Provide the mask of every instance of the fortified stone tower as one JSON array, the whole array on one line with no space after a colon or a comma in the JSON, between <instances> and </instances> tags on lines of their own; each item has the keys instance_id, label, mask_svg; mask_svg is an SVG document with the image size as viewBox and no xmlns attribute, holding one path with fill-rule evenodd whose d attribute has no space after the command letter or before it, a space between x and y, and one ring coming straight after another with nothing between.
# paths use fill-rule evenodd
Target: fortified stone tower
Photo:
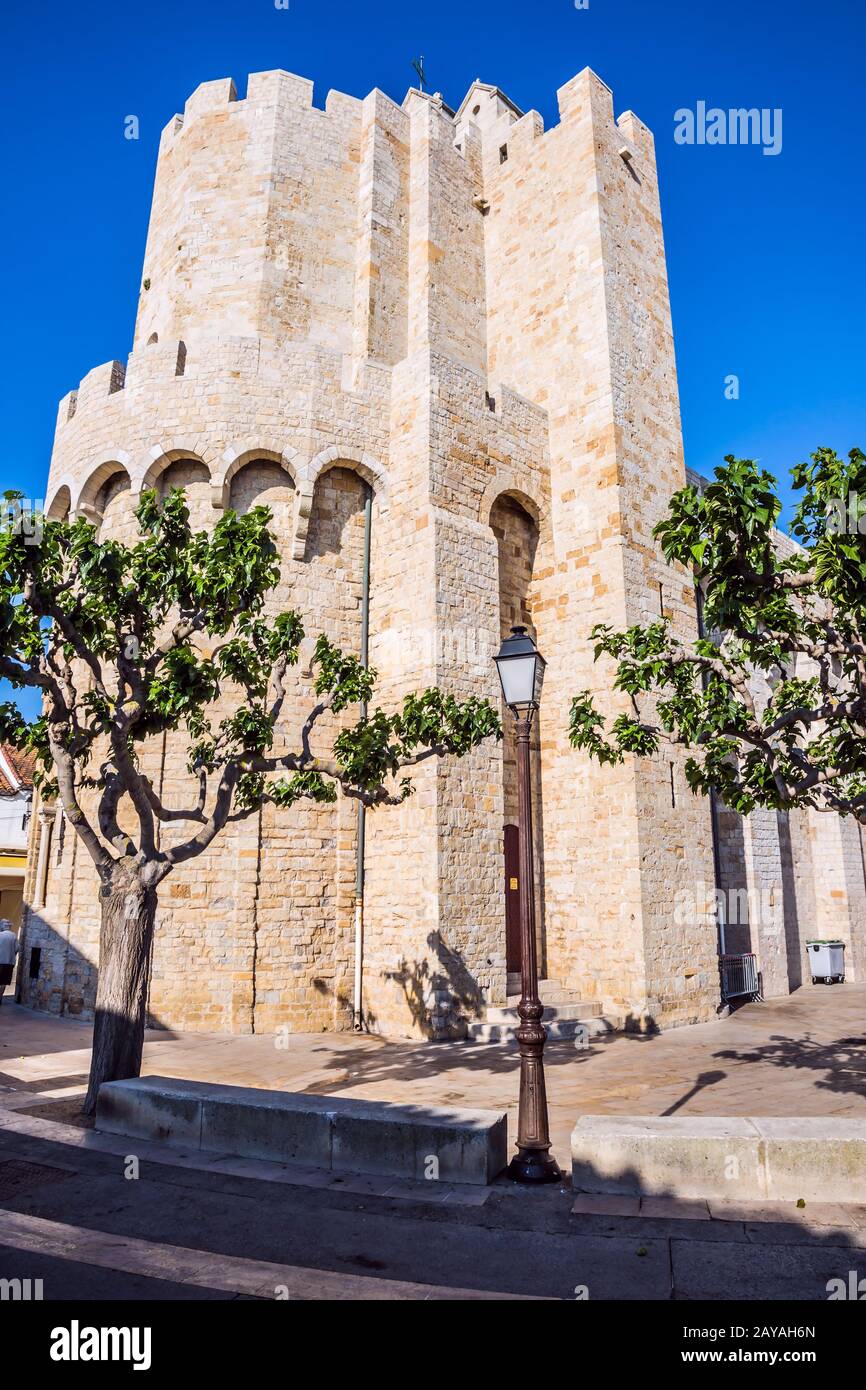
<instances>
[{"instance_id":1,"label":"fortified stone tower","mask_svg":"<svg viewBox=\"0 0 866 1390\"><path fill-rule=\"evenodd\" d=\"M565 721L574 690L602 684L587 635L600 620L619 626L667 613L684 637L696 624L690 581L663 564L650 532L685 476L653 137L631 112L615 120L610 89L587 69L559 91L560 123L546 133L538 112L521 113L499 89L476 81L456 115L438 97L411 90L401 107L376 90L363 101L332 92L319 110L309 81L280 71L251 75L243 101L229 79L202 84L162 134L133 350L127 362L97 366L61 404L47 496L51 514L84 513L108 534L134 535L133 504L143 487L185 485L196 525L208 527L224 508L269 504L284 561L279 600L351 650L359 650L364 504L373 489L370 661L380 671L379 703L434 683L459 693L498 697L492 654L514 620L528 621L549 664L537 752L538 919L544 972L616 1014L673 1023L708 1017L719 1001L715 929L674 924L676 892L715 881L708 806L688 793L677 754L601 772L568 748ZM297 807L236 826L209 855L170 878L155 937L151 1013L164 1025L230 1031L351 1027L356 808ZM412 800L368 819L364 1005L368 1027L425 1036L459 1036L485 1005L505 1002L507 960L504 830L516 817L511 733L458 764L425 767ZM90 862L44 807L31 862L29 941L43 952L28 998L47 1008L86 1014L92 1008L99 928ZM179 805L185 787L183 744L172 738L148 752L165 801Z\"/></svg>"}]
</instances>

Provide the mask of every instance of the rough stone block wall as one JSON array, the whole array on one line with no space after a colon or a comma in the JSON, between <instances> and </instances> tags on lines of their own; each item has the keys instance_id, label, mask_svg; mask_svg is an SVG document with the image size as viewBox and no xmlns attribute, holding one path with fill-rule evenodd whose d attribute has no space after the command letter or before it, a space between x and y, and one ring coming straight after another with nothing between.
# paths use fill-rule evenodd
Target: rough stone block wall
<instances>
[{"instance_id":1,"label":"rough stone block wall","mask_svg":"<svg viewBox=\"0 0 866 1390\"><path fill-rule=\"evenodd\" d=\"M811 810L780 813L757 809L745 818L719 802L717 817L719 880L725 918L725 948L728 953L753 952L757 957L764 998L785 995L811 981L807 944L810 939L833 936L846 943L846 976L853 979L863 978L866 919L866 868L862 831L853 820ZM759 708L773 693L764 675L754 671L749 684ZM774 544L783 557L800 549L790 537L776 531ZM806 677L816 673L812 664L800 656L796 671Z\"/></svg>"},{"instance_id":2,"label":"rough stone block wall","mask_svg":"<svg viewBox=\"0 0 866 1390\"><path fill-rule=\"evenodd\" d=\"M455 117L438 97L411 91L401 107L376 90L363 101L332 92L320 110L309 81L281 71L251 75L243 101L229 79L202 84L162 134L132 354L96 367L61 401L47 493L50 516L85 515L106 535L135 540L134 507L143 488L184 486L195 527L210 529L225 508L271 507L282 572L271 608L298 608L312 637L322 630L350 651L359 651L363 498L373 492L370 659L379 674L377 701L392 710L407 692L437 683L461 696L500 698L492 658L508 626L526 619L549 663L534 755L539 947L544 972L636 1023L681 1023L709 1016L718 1002L715 928L704 920L676 923L676 895L714 879L709 807L687 792L679 754L602 770L572 751L565 735L571 696L589 686L611 714L610 670L593 664L589 632L596 622L620 626L666 613L684 638L696 630L689 577L665 565L650 534L671 493L685 481L653 137L631 113L614 120L611 92L587 69L560 90L560 123L546 133L537 112L520 113L498 89L476 82ZM163 885L153 960L150 1013L165 1026L234 1032L350 1027L357 806L342 799L336 807L270 808L229 828L208 853L178 870ZM460 1036L486 1002L503 1003L506 992L503 826L515 818L514 746L509 729L502 746L492 740L463 761L424 764L409 802L368 816L363 1017L370 1029L428 1037ZM87 1016L93 1009L99 930L94 875L86 854L50 806L34 817L26 943L43 957L24 999L40 1007ZM792 817L771 850L816 924L827 917L862 958L864 924L854 839L836 828L818 850L814 826ZM183 738L174 734L145 748L142 759L166 802L181 806L191 793ZM308 652L299 667L280 731L291 741L310 705ZM754 883L765 828L751 827ZM842 899L831 865L844 863ZM801 944L786 927L787 956ZM233 708L226 690L215 717Z\"/></svg>"}]
</instances>

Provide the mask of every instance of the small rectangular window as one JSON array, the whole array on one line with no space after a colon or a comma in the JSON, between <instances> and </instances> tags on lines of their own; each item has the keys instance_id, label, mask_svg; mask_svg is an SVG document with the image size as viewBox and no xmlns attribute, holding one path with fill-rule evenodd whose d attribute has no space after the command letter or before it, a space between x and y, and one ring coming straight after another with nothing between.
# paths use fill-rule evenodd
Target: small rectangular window
<instances>
[{"instance_id":1,"label":"small rectangular window","mask_svg":"<svg viewBox=\"0 0 866 1390\"><path fill-rule=\"evenodd\" d=\"M41 947L33 947L30 952L29 971L29 978L34 979L39 976L41 961Z\"/></svg>"},{"instance_id":2,"label":"small rectangular window","mask_svg":"<svg viewBox=\"0 0 866 1390\"><path fill-rule=\"evenodd\" d=\"M500 147L499 154L499 159L501 165L508 160L508 147L506 143Z\"/></svg>"}]
</instances>

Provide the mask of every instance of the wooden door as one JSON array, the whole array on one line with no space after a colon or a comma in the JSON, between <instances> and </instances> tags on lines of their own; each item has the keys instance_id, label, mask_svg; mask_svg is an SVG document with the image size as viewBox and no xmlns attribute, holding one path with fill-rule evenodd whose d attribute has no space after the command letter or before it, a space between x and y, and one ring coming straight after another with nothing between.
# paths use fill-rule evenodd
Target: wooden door
<instances>
[{"instance_id":1,"label":"wooden door","mask_svg":"<svg viewBox=\"0 0 866 1390\"><path fill-rule=\"evenodd\" d=\"M521 934L519 880L519 833L517 825L505 825L504 831L505 890L506 908L506 959L508 972L519 972L521 968Z\"/></svg>"}]
</instances>

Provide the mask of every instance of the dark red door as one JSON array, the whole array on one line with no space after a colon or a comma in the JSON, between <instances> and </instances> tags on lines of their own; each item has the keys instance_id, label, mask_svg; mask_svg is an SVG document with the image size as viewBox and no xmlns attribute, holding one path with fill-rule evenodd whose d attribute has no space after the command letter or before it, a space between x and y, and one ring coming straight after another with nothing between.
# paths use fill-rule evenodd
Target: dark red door
<instances>
[{"instance_id":1,"label":"dark red door","mask_svg":"<svg viewBox=\"0 0 866 1390\"><path fill-rule=\"evenodd\" d=\"M504 831L505 888L506 906L506 959L508 972L518 972L521 968L520 898L519 889L519 834L518 827L514 825L505 825Z\"/></svg>"}]
</instances>

